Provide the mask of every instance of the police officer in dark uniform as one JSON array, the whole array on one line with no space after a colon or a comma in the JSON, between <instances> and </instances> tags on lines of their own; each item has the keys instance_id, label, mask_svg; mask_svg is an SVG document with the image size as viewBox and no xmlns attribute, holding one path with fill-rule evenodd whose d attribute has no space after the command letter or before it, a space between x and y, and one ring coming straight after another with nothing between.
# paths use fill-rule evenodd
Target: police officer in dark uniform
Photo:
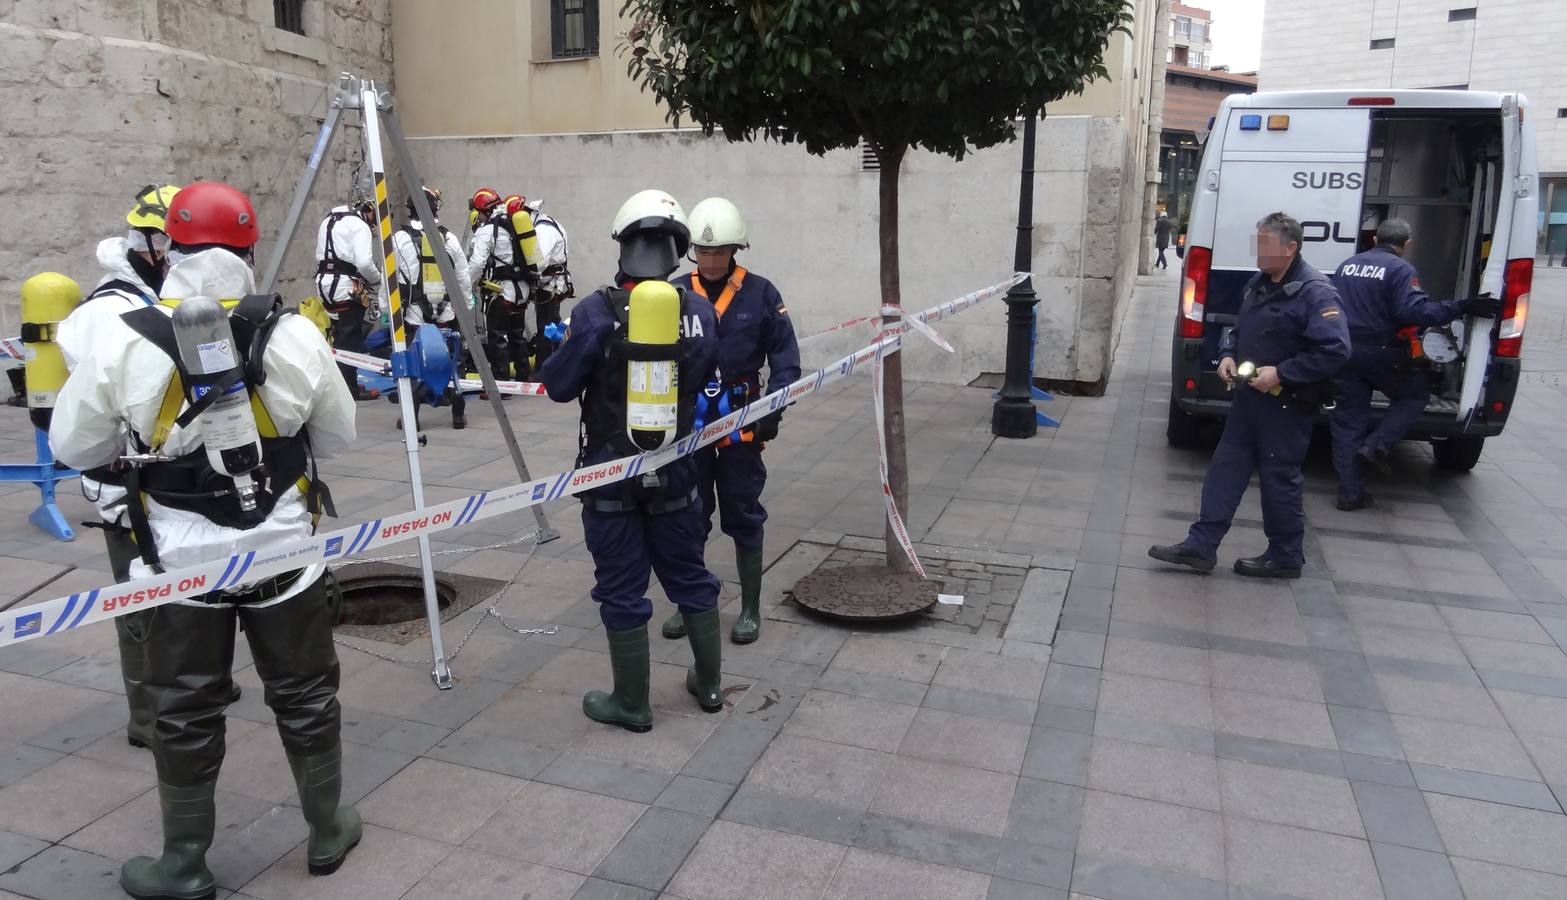
<instances>
[{"instance_id":1,"label":"police officer in dark uniform","mask_svg":"<svg viewBox=\"0 0 1567 900\"><path fill-rule=\"evenodd\" d=\"M711 301L718 320L719 358L718 375L698 399L698 428L763 396L759 370L765 361L769 370L767 393L794 382L801 375L799 347L781 295L770 281L737 265L735 252L748 246L747 226L733 202L716 197L702 201L692 211L690 223L698 270L680 277L680 285ZM742 611L731 631L731 640L742 645L758 640L761 624L760 603L763 556L763 528L767 515L760 499L767 476L761 453L766 442L777 437L782 410L696 453L705 529L708 534L716 506L724 533L735 541ZM662 634L672 640L685 635L682 616L676 613L662 625Z\"/></svg>"},{"instance_id":2,"label":"police officer in dark uniform","mask_svg":"<svg viewBox=\"0 0 1567 900\"><path fill-rule=\"evenodd\" d=\"M1349 361L1339 373L1339 397L1331 421L1334 464L1340 479L1336 507L1349 512L1371 505L1371 496L1365 492L1363 465L1369 464L1385 474L1390 473L1387 457L1392 445L1400 440L1425 409L1429 394L1426 373L1414 367L1410 347L1395 338L1403 328L1444 325L1463 315L1494 317L1500 313L1500 300L1488 297L1441 301L1426 295L1415 268L1403 257L1413 233L1407 221L1392 217L1378 226L1374 248L1345 260L1331 278L1341 297L1353 347ZM1372 391L1379 390L1389 399L1389 407L1377 428L1370 428Z\"/></svg>"},{"instance_id":3,"label":"police officer in dark uniform","mask_svg":"<svg viewBox=\"0 0 1567 900\"><path fill-rule=\"evenodd\" d=\"M594 600L598 602L609 645L614 683L612 692L589 691L582 704L588 718L641 733L652 728L649 688L650 663L647 625L653 610L645 594L653 572L683 616L695 660L685 683L704 711L719 712L723 704L720 683L721 640L717 607L719 582L703 563L705 539L695 461L688 456L654 471L581 494L585 540L595 564ZM649 450L632 440L628 418L628 387L637 387L628 376L628 361L662 359L676 361L676 420L670 440L692 433L696 393L713 378L717 354L717 325L711 305L695 297L679 294L679 333L678 345L658 345L628 340L636 325L629 295L638 285L653 290L676 269L689 246L689 233L681 206L665 192L650 190L632 196L617 214L611 234L621 245L616 286L600 289L574 306L566 338L538 373L549 397L558 402L581 400L583 437L576 464L581 468ZM678 346L676 353L660 357L660 346Z\"/></svg>"},{"instance_id":4,"label":"police officer in dark uniform","mask_svg":"<svg viewBox=\"0 0 1567 900\"><path fill-rule=\"evenodd\" d=\"M1181 544L1150 547L1150 557L1206 573L1214 567L1218 550L1254 472L1260 473L1264 527L1270 546L1260 557L1237 559L1233 568L1240 575L1273 578L1299 578L1304 561L1303 466L1323 386L1338 370L1350 353L1348 330L1333 283L1299 256L1303 230L1295 219L1279 211L1258 221L1258 272L1246 285L1236 324L1221 343L1219 373L1228 384L1241 380L1204 482L1200 515Z\"/></svg>"}]
</instances>

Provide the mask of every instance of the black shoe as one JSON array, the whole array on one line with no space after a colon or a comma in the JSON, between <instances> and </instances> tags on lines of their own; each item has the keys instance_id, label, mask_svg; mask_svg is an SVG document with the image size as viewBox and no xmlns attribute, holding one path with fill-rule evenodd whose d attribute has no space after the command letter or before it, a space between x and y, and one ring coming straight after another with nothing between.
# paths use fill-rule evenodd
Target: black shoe
<instances>
[{"instance_id":1,"label":"black shoe","mask_svg":"<svg viewBox=\"0 0 1567 900\"><path fill-rule=\"evenodd\" d=\"M1215 566L1215 560L1204 557L1184 542L1166 546L1156 545L1149 548L1148 553L1150 557L1163 562L1185 566L1202 573L1211 572Z\"/></svg>"},{"instance_id":2,"label":"black shoe","mask_svg":"<svg viewBox=\"0 0 1567 900\"><path fill-rule=\"evenodd\" d=\"M1252 558L1245 558L1237 559L1233 568L1236 573L1243 576L1261 578L1290 579L1297 579L1301 577L1302 571L1300 567L1291 567L1280 564L1264 555Z\"/></svg>"},{"instance_id":3,"label":"black shoe","mask_svg":"<svg viewBox=\"0 0 1567 900\"><path fill-rule=\"evenodd\" d=\"M463 430L466 426L466 422L465 413L454 411L452 417L452 426L453 430Z\"/></svg>"},{"instance_id":4,"label":"black shoe","mask_svg":"<svg viewBox=\"0 0 1567 900\"><path fill-rule=\"evenodd\" d=\"M1373 505L1373 499L1371 494L1363 492L1356 494L1349 494L1341 489L1337 496L1336 506L1339 511L1354 511L1369 508Z\"/></svg>"},{"instance_id":5,"label":"black shoe","mask_svg":"<svg viewBox=\"0 0 1567 900\"><path fill-rule=\"evenodd\" d=\"M1375 449L1368 447L1361 447L1356 452L1356 456L1364 463L1374 468L1380 473L1385 476L1393 474L1389 459L1389 455L1387 449Z\"/></svg>"}]
</instances>

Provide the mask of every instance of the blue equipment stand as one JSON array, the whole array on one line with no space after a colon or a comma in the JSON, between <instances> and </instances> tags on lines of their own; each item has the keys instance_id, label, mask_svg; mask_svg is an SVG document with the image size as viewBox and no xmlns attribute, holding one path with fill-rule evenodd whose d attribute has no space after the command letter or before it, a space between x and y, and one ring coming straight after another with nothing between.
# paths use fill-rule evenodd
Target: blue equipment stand
<instances>
[{"instance_id":1,"label":"blue equipment stand","mask_svg":"<svg viewBox=\"0 0 1567 900\"><path fill-rule=\"evenodd\" d=\"M1037 312L1031 316L1030 333L1029 370L1031 377L1034 370L1035 348L1037 341ZM1030 389L1033 399L1042 402L1049 402L1055 399L1052 394L1032 384L1032 379L1030 379ZM1041 412L1036 409L1036 418L1037 424L1047 427L1059 427L1060 422ZM997 390L991 397L995 399L1001 397L1001 391Z\"/></svg>"},{"instance_id":2,"label":"blue equipment stand","mask_svg":"<svg viewBox=\"0 0 1567 900\"><path fill-rule=\"evenodd\" d=\"M47 432L35 428L37 462L33 464L0 464L0 482L31 482L40 489L42 500L41 505L30 514L29 521L61 541L73 541L75 536L55 502L55 482L80 476L76 470L57 468L49 446Z\"/></svg>"}]
</instances>

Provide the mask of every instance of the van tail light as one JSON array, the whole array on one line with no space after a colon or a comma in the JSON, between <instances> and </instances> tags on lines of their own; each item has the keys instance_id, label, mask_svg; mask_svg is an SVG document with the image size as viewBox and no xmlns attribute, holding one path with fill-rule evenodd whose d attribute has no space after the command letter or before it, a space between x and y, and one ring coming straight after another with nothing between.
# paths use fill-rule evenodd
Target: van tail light
<instances>
[{"instance_id":1,"label":"van tail light","mask_svg":"<svg viewBox=\"0 0 1567 900\"><path fill-rule=\"evenodd\" d=\"M1499 357L1518 358L1521 354L1522 337L1528 316L1534 261L1530 257L1508 260L1504 273L1504 292L1501 322L1496 352Z\"/></svg>"},{"instance_id":2,"label":"van tail light","mask_svg":"<svg viewBox=\"0 0 1567 900\"><path fill-rule=\"evenodd\" d=\"M1204 331L1204 311L1211 265L1212 249L1203 247L1191 247L1186 250L1183 272L1179 326L1180 336L1184 338L1202 338Z\"/></svg>"},{"instance_id":3,"label":"van tail light","mask_svg":"<svg viewBox=\"0 0 1567 900\"><path fill-rule=\"evenodd\" d=\"M1396 104L1396 98L1389 96L1355 96L1348 99L1347 105L1352 106L1390 106Z\"/></svg>"}]
</instances>

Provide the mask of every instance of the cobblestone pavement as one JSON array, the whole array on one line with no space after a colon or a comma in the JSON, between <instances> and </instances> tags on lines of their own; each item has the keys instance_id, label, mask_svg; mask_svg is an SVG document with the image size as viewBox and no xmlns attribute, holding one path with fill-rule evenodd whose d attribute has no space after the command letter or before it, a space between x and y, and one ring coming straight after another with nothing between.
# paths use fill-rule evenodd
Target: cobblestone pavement
<instances>
[{"instance_id":1,"label":"cobblestone pavement","mask_svg":"<svg viewBox=\"0 0 1567 900\"><path fill-rule=\"evenodd\" d=\"M909 521L921 550L965 602L911 626L854 632L806 618L783 592L808 571L878 553L881 515L864 378L793 410L769 454L766 626L757 644L725 648L726 710L703 716L682 688L686 645L655 638L654 731L639 736L589 723L579 712L580 692L609 676L578 519L571 503L549 508L561 541L477 550L527 534L530 520L491 521L435 542L443 569L512 582L495 606L515 625L559 625L554 634L521 637L484 622L455 662L456 688L437 694L424 670L343 649L347 795L368 822L364 843L333 877L307 878L291 778L247 657L219 793L220 831L209 860L226 897L835 898L1283 898L1424 900L1567 897L1567 548L1567 423L1560 372L1567 367L1567 275L1540 272L1526 349L1527 375L1508 431L1466 477L1434 473L1428 447L1406 443L1373 511L1336 512L1331 472L1320 458L1308 470L1308 577L1290 585L1159 571L1143 556L1148 543L1177 539L1196 508L1206 453L1171 451L1163 443L1172 276L1144 278L1130 311L1108 395L1050 403L1063 427L1026 443L992 441L986 390L911 384L908 402L914 493ZM118 862L159 847L151 758L127 747L112 628L103 624L0 651L0 896L115 898ZM96 535L57 544L25 523L31 491L6 485L11 511L0 524L0 575L14 595L42 598L107 582ZM348 521L405 509L404 463L390 404L363 404L357 452L328 466L339 509ZM515 480L487 411L457 435L430 414L425 468L434 502ZM573 454L576 429L570 410L532 399L508 404L535 471L555 470ZM1224 549L1223 563L1263 548L1254 493ZM19 460L32 452L22 415L5 409L0 455ZM733 553L717 536L708 557L735 601ZM449 640L465 634L482 605L447 623ZM377 650L414 658L423 643ZM74 522L87 512L75 496L65 503Z\"/></svg>"}]
</instances>

